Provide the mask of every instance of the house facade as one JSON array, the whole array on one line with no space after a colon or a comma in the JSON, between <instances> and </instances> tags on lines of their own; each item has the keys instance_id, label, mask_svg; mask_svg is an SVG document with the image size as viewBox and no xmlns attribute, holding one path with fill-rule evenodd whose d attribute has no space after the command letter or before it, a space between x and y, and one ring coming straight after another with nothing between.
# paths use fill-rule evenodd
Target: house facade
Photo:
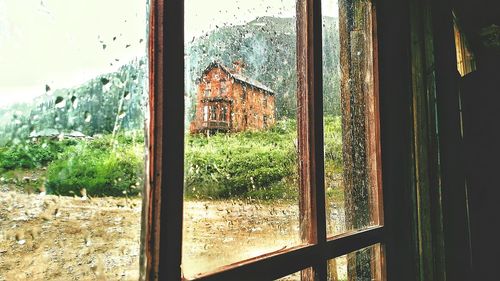
<instances>
[{"instance_id":1,"label":"house facade","mask_svg":"<svg viewBox=\"0 0 500 281\"><path fill-rule=\"evenodd\" d=\"M234 69L230 69L218 62L212 62L204 71L201 76L197 81L196 111L194 119L190 125L190 133L197 133L228 132L238 132L248 130L261 130L275 124L275 93L270 89L259 82L247 77L241 73L242 63L234 63Z\"/></svg>"}]
</instances>

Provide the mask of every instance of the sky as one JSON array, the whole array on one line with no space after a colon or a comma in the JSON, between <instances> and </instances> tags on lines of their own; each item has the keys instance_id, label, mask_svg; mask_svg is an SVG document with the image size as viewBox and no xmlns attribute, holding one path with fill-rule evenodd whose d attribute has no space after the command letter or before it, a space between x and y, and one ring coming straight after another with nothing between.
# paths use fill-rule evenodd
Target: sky
<instances>
[{"instance_id":1,"label":"sky","mask_svg":"<svg viewBox=\"0 0 500 281\"><path fill-rule=\"evenodd\" d=\"M100 74L113 71L133 58L139 56L145 56L147 40L146 36L147 24L147 0L0 0L0 107L14 102L24 102L32 100L36 96L45 94L45 84L52 89L76 86ZM185 0L185 38L187 42L212 30L218 26L243 24L260 16L292 17L295 13L295 0ZM334 0L323 1L323 13L330 16L337 15L338 9Z\"/></svg>"},{"instance_id":2,"label":"sky","mask_svg":"<svg viewBox=\"0 0 500 281\"><path fill-rule=\"evenodd\" d=\"M136 56L144 56L146 52L146 2L140 0L0 0L0 104L6 104L15 101L29 101L36 95L45 94L45 84L53 89L78 85L99 74L115 70L121 64L125 63ZM106 44L105 50L102 44Z\"/></svg>"}]
</instances>

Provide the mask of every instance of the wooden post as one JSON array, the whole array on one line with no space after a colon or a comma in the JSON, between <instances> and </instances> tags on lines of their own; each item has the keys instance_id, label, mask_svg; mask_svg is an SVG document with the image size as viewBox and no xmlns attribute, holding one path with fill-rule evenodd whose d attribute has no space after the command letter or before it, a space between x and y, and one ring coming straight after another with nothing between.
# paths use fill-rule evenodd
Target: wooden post
<instances>
[{"instance_id":1,"label":"wooden post","mask_svg":"<svg viewBox=\"0 0 500 281\"><path fill-rule=\"evenodd\" d=\"M300 187L299 198L301 239L304 243L326 245L326 224L324 176L324 168L323 115L322 78L322 43L321 38L322 34L321 1L307 0L305 1L297 1L297 69L298 135L299 143L298 147L299 159ZM301 271L301 277L303 281L326 280L326 260L318 262L312 268Z\"/></svg>"},{"instance_id":2,"label":"wooden post","mask_svg":"<svg viewBox=\"0 0 500 281\"><path fill-rule=\"evenodd\" d=\"M381 198L379 194L381 183L379 132L378 97L376 72L377 63L374 7L369 0L340 0L339 5L340 57L342 77L341 82L341 95L343 136L344 184L346 223L346 230L357 229L381 223ZM376 251L363 251L356 253L348 254L348 280L370 279L373 274L378 275L372 270L380 267L371 264Z\"/></svg>"}]
</instances>

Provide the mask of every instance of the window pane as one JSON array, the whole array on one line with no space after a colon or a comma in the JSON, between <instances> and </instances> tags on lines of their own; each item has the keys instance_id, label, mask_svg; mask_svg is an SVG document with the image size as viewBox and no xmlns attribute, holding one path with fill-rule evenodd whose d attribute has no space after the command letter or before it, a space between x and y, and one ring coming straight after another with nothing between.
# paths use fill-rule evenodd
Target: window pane
<instances>
[{"instance_id":1,"label":"window pane","mask_svg":"<svg viewBox=\"0 0 500 281\"><path fill-rule=\"evenodd\" d=\"M328 266L327 281L334 281L354 280L359 281L381 281L385 280L385 272L383 266L383 258L381 249L382 247L378 244L377 244L337 258L328 261Z\"/></svg>"},{"instance_id":2,"label":"window pane","mask_svg":"<svg viewBox=\"0 0 500 281\"><path fill-rule=\"evenodd\" d=\"M220 0L216 1L188 0L185 4L186 59L185 86L186 90L185 107L185 196L184 209L183 272L186 277L213 270L218 267L295 245L300 244L298 197L296 104L296 35L295 2L278 0L238 1Z\"/></svg>"},{"instance_id":3,"label":"window pane","mask_svg":"<svg viewBox=\"0 0 500 281\"><path fill-rule=\"evenodd\" d=\"M145 149L144 126L147 104L146 18L146 1L125 0L38 1L0 1L0 239L0 280L139 280L141 213Z\"/></svg>"},{"instance_id":4,"label":"window pane","mask_svg":"<svg viewBox=\"0 0 500 281\"><path fill-rule=\"evenodd\" d=\"M327 222L327 235L331 236L355 229L360 229L380 223L379 204L380 171L378 147L378 126L377 99L373 71L375 65L372 32L372 12L371 1L351 1L323 0L323 78L324 100L325 179Z\"/></svg>"}]
</instances>

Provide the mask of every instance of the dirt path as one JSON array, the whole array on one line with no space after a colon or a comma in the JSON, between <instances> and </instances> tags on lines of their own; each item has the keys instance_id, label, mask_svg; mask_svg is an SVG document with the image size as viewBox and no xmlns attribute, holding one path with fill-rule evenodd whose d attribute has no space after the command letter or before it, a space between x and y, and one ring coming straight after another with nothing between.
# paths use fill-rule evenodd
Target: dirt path
<instances>
[{"instance_id":1,"label":"dirt path","mask_svg":"<svg viewBox=\"0 0 500 281\"><path fill-rule=\"evenodd\" d=\"M0 192L0 280L97 280L137 280L139 275L139 251L140 217L141 212L140 199L131 200L110 198L86 199L54 196L30 195L10 192Z\"/></svg>"},{"instance_id":2,"label":"dirt path","mask_svg":"<svg viewBox=\"0 0 500 281\"><path fill-rule=\"evenodd\" d=\"M0 191L0 281L15 281L28 280L32 281L105 280L139 280L139 246L141 210L141 199L111 198L95 198L87 199L35 194L27 194L11 191ZM190 276L241 260L299 244L298 206L289 202L258 203L235 200L225 201L185 201L183 260L184 275ZM300 280L296 274L281 280Z\"/></svg>"},{"instance_id":3,"label":"dirt path","mask_svg":"<svg viewBox=\"0 0 500 281\"><path fill-rule=\"evenodd\" d=\"M185 212L184 221L184 241L190 241L183 245L183 270L186 277L193 277L198 273L215 270L215 268L258 256L267 253L295 246L300 244L299 215L298 205L287 201L283 202L279 201L262 203L237 200L227 200L225 201L186 201L184 208Z\"/></svg>"}]
</instances>

